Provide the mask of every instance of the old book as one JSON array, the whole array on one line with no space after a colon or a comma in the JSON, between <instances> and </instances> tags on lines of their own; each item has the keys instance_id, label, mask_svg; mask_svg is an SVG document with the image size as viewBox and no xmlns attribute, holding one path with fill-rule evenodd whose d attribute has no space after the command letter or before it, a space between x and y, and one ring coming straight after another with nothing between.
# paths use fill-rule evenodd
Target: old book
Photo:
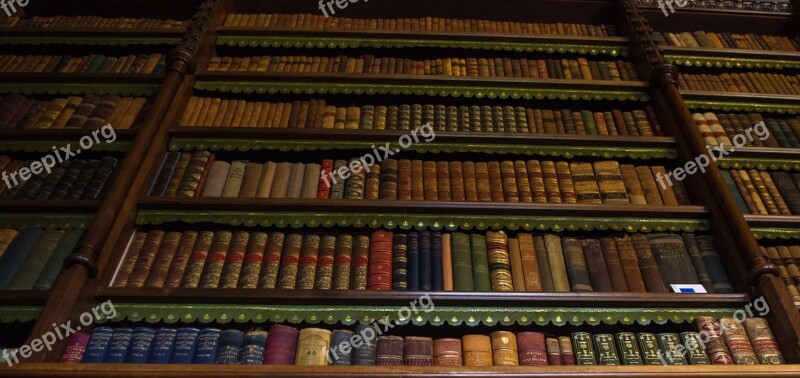
<instances>
[{"instance_id":1,"label":"old book","mask_svg":"<svg viewBox=\"0 0 800 378\"><path fill-rule=\"evenodd\" d=\"M624 365L643 365L643 362L636 334L632 332L620 332L615 335L619 352L620 361Z\"/></svg>"},{"instance_id":2,"label":"old book","mask_svg":"<svg viewBox=\"0 0 800 378\"><path fill-rule=\"evenodd\" d=\"M661 185L656 184L655 180L649 167L643 166L635 167L644 196L648 205L663 205L663 203L659 189Z\"/></svg>"},{"instance_id":3,"label":"old book","mask_svg":"<svg viewBox=\"0 0 800 378\"><path fill-rule=\"evenodd\" d=\"M673 206L679 205L678 201L672 188L670 185L657 185L659 191L664 205ZM654 177L665 177L667 173L663 166L651 166L650 169Z\"/></svg>"},{"instance_id":4,"label":"old book","mask_svg":"<svg viewBox=\"0 0 800 378\"><path fill-rule=\"evenodd\" d=\"M403 366L403 360L404 338L397 336L380 336L377 338L376 349L376 360L375 365L382 366Z\"/></svg>"},{"instance_id":5,"label":"old book","mask_svg":"<svg viewBox=\"0 0 800 378\"><path fill-rule=\"evenodd\" d=\"M232 164L224 161L213 161L207 180L202 192L202 197L222 197L226 184L228 178L231 170Z\"/></svg>"},{"instance_id":6,"label":"old book","mask_svg":"<svg viewBox=\"0 0 800 378\"><path fill-rule=\"evenodd\" d=\"M593 291L585 258L581 243L578 239L570 237L564 237L562 240L562 247L570 284L571 291L576 292L589 292Z\"/></svg>"},{"instance_id":7,"label":"old book","mask_svg":"<svg viewBox=\"0 0 800 378\"><path fill-rule=\"evenodd\" d=\"M398 233L393 235L392 250L392 290L408 290L408 275L409 267L407 235Z\"/></svg>"},{"instance_id":8,"label":"old book","mask_svg":"<svg viewBox=\"0 0 800 378\"><path fill-rule=\"evenodd\" d=\"M489 186L490 193L492 202L504 202L505 198L503 187L502 171L501 170L500 163L496 161L491 161L487 163L487 167ZM516 185L513 186L516 188Z\"/></svg>"},{"instance_id":9,"label":"old book","mask_svg":"<svg viewBox=\"0 0 800 378\"><path fill-rule=\"evenodd\" d=\"M156 288L160 288L164 287L169 271L171 265L179 246L183 234L179 232L167 232L164 237L161 245L154 260L153 265L145 283L144 287Z\"/></svg>"},{"instance_id":10,"label":"old book","mask_svg":"<svg viewBox=\"0 0 800 378\"><path fill-rule=\"evenodd\" d=\"M407 336L403 341L403 365L408 366L429 366L433 365L433 340L429 337L425 337Z\"/></svg>"},{"instance_id":11,"label":"old book","mask_svg":"<svg viewBox=\"0 0 800 378\"><path fill-rule=\"evenodd\" d=\"M392 257L393 249L392 245L393 237L393 233L379 230L372 233L371 237L370 252L368 275L368 290L390 290L392 281Z\"/></svg>"},{"instance_id":12,"label":"old book","mask_svg":"<svg viewBox=\"0 0 800 378\"><path fill-rule=\"evenodd\" d=\"M593 291L604 292L609 292L613 291L611 281L599 239L581 239L581 244L591 284Z\"/></svg>"},{"instance_id":13,"label":"old book","mask_svg":"<svg viewBox=\"0 0 800 378\"><path fill-rule=\"evenodd\" d=\"M176 251L168 271L163 287L168 288L176 288L180 287L183 279L186 268L189 264L199 233L194 231L185 231L182 234Z\"/></svg>"},{"instance_id":14,"label":"old book","mask_svg":"<svg viewBox=\"0 0 800 378\"><path fill-rule=\"evenodd\" d=\"M504 198L505 202L520 202L519 194L516 179L516 174L514 168L514 163L511 161L502 161L500 164L500 170L502 182L502 191L504 194ZM490 170L492 165L490 162Z\"/></svg>"},{"instance_id":15,"label":"old book","mask_svg":"<svg viewBox=\"0 0 800 378\"><path fill-rule=\"evenodd\" d=\"M719 322L714 318L707 316L698 316L693 321L694 325L698 332L706 335L704 345L708 356L712 365L732 365L734 362L722 333Z\"/></svg>"},{"instance_id":16,"label":"old book","mask_svg":"<svg viewBox=\"0 0 800 378\"><path fill-rule=\"evenodd\" d=\"M549 263L551 275L553 282L553 290L556 292L570 292L570 285L564 256L563 252L561 239L558 235L550 234L544 235L545 246L547 253L547 258Z\"/></svg>"},{"instance_id":17,"label":"old book","mask_svg":"<svg viewBox=\"0 0 800 378\"><path fill-rule=\"evenodd\" d=\"M614 336L610 334L596 334L592 336L597 357L597 361L598 365L620 365L619 356L616 346Z\"/></svg>"},{"instance_id":18,"label":"old book","mask_svg":"<svg viewBox=\"0 0 800 378\"><path fill-rule=\"evenodd\" d=\"M546 189L542 167L539 161L533 160L526 161L526 166L529 177L529 181L531 188L531 192L534 202L539 203L547 203L549 197ZM560 202L560 194L559 192L558 197Z\"/></svg>"},{"instance_id":19,"label":"old book","mask_svg":"<svg viewBox=\"0 0 800 378\"><path fill-rule=\"evenodd\" d=\"M258 281L258 288L265 289L274 289L277 287L278 279L284 246L286 239L286 235L281 232L273 232L269 234L265 249Z\"/></svg>"},{"instance_id":20,"label":"old book","mask_svg":"<svg viewBox=\"0 0 800 378\"><path fill-rule=\"evenodd\" d=\"M233 233L228 231L219 231L214 234L214 238L208 253L199 286L201 288L217 288L219 285L226 258L230 248L233 235Z\"/></svg>"},{"instance_id":21,"label":"old book","mask_svg":"<svg viewBox=\"0 0 800 378\"><path fill-rule=\"evenodd\" d=\"M572 342L570 336L559 336L558 339L561 356L561 365L576 365L576 359Z\"/></svg>"},{"instance_id":22,"label":"old book","mask_svg":"<svg viewBox=\"0 0 800 378\"><path fill-rule=\"evenodd\" d=\"M788 173L775 171L768 174L774 183L774 186L780 194L778 197L782 197L784 199L789 211L793 214L800 214L800 192ZM766 172L761 172L762 174L766 174ZM774 193L772 197L776 197Z\"/></svg>"},{"instance_id":23,"label":"old book","mask_svg":"<svg viewBox=\"0 0 800 378\"><path fill-rule=\"evenodd\" d=\"M678 235L662 233L656 233L654 234L648 234L647 238L655 258L664 283L668 287L672 284L700 284L690 256L684 244L682 237Z\"/></svg>"},{"instance_id":24,"label":"old book","mask_svg":"<svg viewBox=\"0 0 800 378\"><path fill-rule=\"evenodd\" d=\"M63 267L63 262L67 257L75 248L83 234L83 230L67 230L41 272L33 285L33 290L49 290L57 278ZM2 256L5 248L0 244L0 256ZM0 235L0 239L4 238ZM9 244L12 241L8 240ZM17 232L12 230L15 234Z\"/></svg>"},{"instance_id":25,"label":"old book","mask_svg":"<svg viewBox=\"0 0 800 378\"><path fill-rule=\"evenodd\" d=\"M228 365L239 364L239 356L244 346L244 342L245 336L244 332L237 330L231 329L223 331L222 332L219 337L219 341L216 356L216 364Z\"/></svg>"},{"instance_id":26,"label":"old book","mask_svg":"<svg viewBox=\"0 0 800 378\"><path fill-rule=\"evenodd\" d=\"M320 235L306 234L303 238L300 255L298 270L296 289L314 289L315 281L317 270L317 266L320 248Z\"/></svg>"},{"instance_id":27,"label":"old book","mask_svg":"<svg viewBox=\"0 0 800 378\"><path fill-rule=\"evenodd\" d=\"M287 197L290 181L293 170L296 171L300 168L293 169L293 164L288 162L282 162L277 164L270 193L270 198L290 198Z\"/></svg>"},{"instance_id":28,"label":"old book","mask_svg":"<svg viewBox=\"0 0 800 378\"><path fill-rule=\"evenodd\" d=\"M655 334L642 332L637 334L637 337L641 352L644 365L663 365L662 359L663 353L659 345L658 339Z\"/></svg>"},{"instance_id":29,"label":"old book","mask_svg":"<svg viewBox=\"0 0 800 378\"><path fill-rule=\"evenodd\" d=\"M546 338L547 362L548 365L562 365L562 357L560 351L560 347L558 338ZM568 337L568 342L572 343L571 342Z\"/></svg>"},{"instance_id":30,"label":"old book","mask_svg":"<svg viewBox=\"0 0 800 378\"><path fill-rule=\"evenodd\" d=\"M688 362L685 357L682 349L678 349L678 346L681 345L679 335L674 333L660 333L656 335L660 348L664 351L664 360L667 365L688 365Z\"/></svg>"},{"instance_id":31,"label":"old book","mask_svg":"<svg viewBox=\"0 0 800 378\"><path fill-rule=\"evenodd\" d=\"M237 255L242 241L248 244L244 247L243 254L243 258L238 280L238 284L233 284L234 273L223 272L223 288L226 282L229 285L237 285L235 287L247 289L254 289L258 287L259 276L264 258L265 251L268 238L268 234L264 232L254 232L247 234L249 236L240 235L238 231L234 236L235 241L231 248L232 250L231 256ZM233 260L231 264L236 264ZM235 268L230 269L235 271Z\"/></svg>"},{"instance_id":32,"label":"old book","mask_svg":"<svg viewBox=\"0 0 800 378\"><path fill-rule=\"evenodd\" d=\"M710 365L710 361L706 353L700 334L696 332L682 332L680 335L682 343L687 348L687 355L686 357L691 365Z\"/></svg>"},{"instance_id":33,"label":"old book","mask_svg":"<svg viewBox=\"0 0 800 378\"><path fill-rule=\"evenodd\" d=\"M722 333L729 348L735 364L740 365L753 365L760 364L742 323L733 318L724 317L720 319L720 326Z\"/></svg>"},{"instance_id":34,"label":"old book","mask_svg":"<svg viewBox=\"0 0 800 378\"><path fill-rule=\"evenodd\" d=\"M490 334L494 366L519 366L519 361L516 334L506 331L497 331Z\"/></svg>"},{"instance_id":35,"label":"old book","mask_svg":"<svg viewBox=\"0 0 800 378\"><path fill-rule=\"evenodd\" d=\"M519 365L526 366L544 366L548 365L548 357L544 334L539 332L521 332L516 335L518 353Z\"/></svg>"},{"instance_id":36,"label":"old book","mask_svg":"<svg viewBox=\"0 0 800 378\"><path fill-rule=\"evenodd\" d=\"M586 332L575 332L571 334L574 347L574 354L577 365L597 365L597 360L593 344L592 336Z\"/></svg>"},{"instance_id":37,"label":"old book","mask_svg":"<svg viewBox=\"0 0 800 378\"><path fill-rule=\"evenodd\" d=\"M418 261L419 289L425 291L432 290L434 282L433 257L433 249L431 232L427 231L422 231L418 233Z\"/></svg>"},{"instance_id":38,"label":"old book","mask_svg":"<svg viewBox=\"0 0 800 378\"><path fill-rule=\"evenodd\" d=\"M647 292L646 287L643 280L635 250L632 243L630 236L626 235L622 237L615 238L616 245L622 270L630 292Z\"/></svg>"},{"instance_id":39,"label":"old book","mask_svg":"<svg viewBox=\"0 0 800 378\"><path fill-rule=\"evenodd\" d=\"M475 290L473 278L473 270L470 246L470 236L464 233L454 232L452 235L452 244L453 266L452 264L454 291L463 292L470 292Z\"/></svg>"},{"instance_id":40,"label":"old book","mask_svg":"<svg viewBox=\"0 0 800 378\"><path fill-rule=\"evenodd\" d=\"M743 324L746 332L753 346L760 364L769 364L773 365L780 364L785 364L785 361L778 345L771 331L766 319L759 317L751 317L744 320Z\"/></svg>"},{"instance_id":41,"label":"old book","mask_svg":"<svg viewBox=\"0 0 800 378\"><path fill-rule=\"evenodd\" d=\"M514 291L514 288L511 269L512 269L508 246L508 238L504 231L487 231L486 236L486 247L488 251L488 257L491 286L492 291Z\"/></svg>"},{"instance_id":42,"label":"old book","mask_svg":"<svg viewBox=\"0 0 800 378\"><path fill-rule=\"evenodd\" d=\"M620 169L619 163L615 161L599 161L593 163L593 166L602 202L602 203L623 204L628 204L630 203Z\"/></svg>"},{"instance_id":43,"label":"old book","mask_svg":"<svg viewBox=\"0 0 800 378\"><path fill-rule=\"evenodd\" d=\"M534 249L536 254L536 258L539 265L539 271L542 283L542 292L555 292L552 275L547 252L545 240L543 236L536 236L533 238L534 242Z\"/></svg>"},{"instance_id":44,"label":"old book","mask_svg":"<svg viewBox=\"0 0 800 378\"><path fill-rule=\"evenodd\" d=\"M292 164L289 178L289 182L286 193L286 198L301 198L303 187L303 180L305 176L306 164L302 163L295 163ZM363 186L362 188L362 197L363 195ZM354 174L351 178L355 177ZM316 177L315 180L316 183Z\"/></svg>"},{"instance_id":45,"label":"old book","mask_svg":"<svg viewBox=\"0 0 800 378\"><path fill-rule=\"evenodd\" d=\"M159 230L155 230L149 232L135 263L132 271L128 280L127 287L143 287L146 281L153 263L163 240L164 240L165 233Z\"/></svg>"},{"instance_id":46,"label":"old book","mask_svg":"<svg viewBox=\"0 0 800 378\"><path fill-rule=\"evenodd\" d=\"M382 161L380 167L380 189L379 193L381 199L398 199L398 161L393 159L387 159Z\"/></svg>"},{"instance_id":47,"label":"old book","mask_svg":"<svg viewBox=\"0 0 800 378\"><path fill-rule=\"evenodd\" d=\"M473 279L475 291L484 292L492 291L489 262L487 251L487 239L485 236L478 234L471 234L471 252L473 272Z\"/></svg>"},{"instance_id":48,"label":"old book","mask_svg":"<svg viewBox=\"0 0 800 378\"><path fill-rule=\"evenodd\" d=\"M288 234L286 236L280 261L280 269L278 277L278 283L277 288L282 289L295 289L296 287L299 267L299 261L302 248L303 236L299 234Z\"/></svg>"},{"instance_id":49,"label":"old book","mask_svg":"<svg viewBox=\"0 0 800 378\"><path fill-rule=\"evenodd\" d=\"M350 278L350 290L366 290L368 286L369 255L370 253L370 237L367 235L357 235L354 237Z\"/></svg>"},{"instance_id":50,"label":"old book","mask_svg":"<svg viewBox=\"0 0 800 378\"><path fill-rule=\"evenodd\" d=\"M555 169L557 176L559 189L563 203L578 203L577 191L569 164L566 162L555 162Z\"/></svg>"},{"instance_id":51,"label":"old book","mask_svg":"<svg viewBox=\"0 0 800 378\"><path fill-rule=\"evenodd\" d=\"M331 338L331 331L318 328L304 328L299 332L297 344L297 351L295 355L295 365L301 366L305 365L320 366L324 366L328 364L327 359Z\"/></svg>"},{"instance_id":52,"label":"old book","mask_svg":"<svg viewBox=\"0 0 800 378\"><path fill-rule=\"evenodd\" d=\"M631 241L634 248L645 285L648 292L669 292L668 285L662 278L665 269L676 269L673 265L665 262L664 260L654 257L654 253L651 249L652 246L650 236L655 238L655 234L647 235L637 233L631 236Z\"/></svg>"},{"instance_id":53,"label":"old book","mask_svg":"<svg viewBox=\"0 0 800 378\"><path fill-rule=\"evenodd\" d=\"M299 333L298 328L277 324L271 327L268 332L268 337L266 342L263 365L292 365L296 363L296 356L298 349L298 343ZM326 351L321 354L325 356Z\"/></svg>"},{"instance_id":54,"label":"old book","mask_svg":"<svg viewBox=\"0 0 800 378\"><path fill-rule=\"evenodd\" d=\"M441 232L435 231L431 233L431 262L432 284L432 290L436 291L440 291L444 290L443 269L443 258L442 237Z\"/></svg>"},{"instance_id":55,"label":"old book","mask_svg":"<svg viewBox=\"0 0 800 378\"><path fill-rule=\"evenodd\" d=\"M48 261L55 251L64 235L64 230L44 230L36 242L30 250L22 263L16 268L16 272L12 271L13 277L8 283L5 289L12 290L30 290L41 273ZM2 267L6 269L6 264Z\"/></svg>"},{"instance_id":56,"label":"old book","mask_svg":"<svg viewBox=\"0 0 800 378\"><path fill-rule=\"evenodd\" d=\"M536 252L534 246L534 239L531 234L523 233L519 233L517 236L518 240L521 260L522 275L524 283L524 291L531 292L542 292L542 287L541 279ZM512 268L512 274L515 272Z\"/></svg>"},{"instance_id":57,"label":"old book","mask_svg":"<svg viewBox=\"0 0 800 378\"><path fill-rule=\"evenodd\" d=\"M462 338L462 342L464 366L471 367L493 366L493 357L491 340L489 336L483 335L464 335Z\"/></svg>"},{"instance_id":58,"label":"old book","mask_svg":"<svg viewBox=\"0 0 800 378\"><path fill-rule=\"evenodd\" d=\"M416 200L425 200L425 184L424 165L421 160L411 160L411 198L409 199Z\"/></svg>"},{"instance_id":59,"label":"old book","mask_svg":"<svg viewBox=\"0 0 800 378\"><path fill-rule=\"evenodd\" d=\"M570 170L572 174L572 178L575 185L575 191L578 203L587 203L600 204L602 201L596 177L591 163L572 162L570 165Z\"/></svg>"},{"instance_id":60,"label":"old book","mask_svg":"<svg viewBox=\"0 0 800 378\"><path fill-rule=\"evenodd\" d=\"M179 197L194 197L199 195L198 190L204 173L208 164L213 158L211 153L207 151L196 151L191 154L191 158L186 168L186 170L179 184L176 194Z\"/></svg>"},{"instance_id":61,"label":"old book","mask_svg":"<svg viewBox=\"0 0 800 378\"><path fill-rule=\"evenodd\" d=\"M449 233L443 233L441 242L442 250L442 269L443 291L454 291L453 263L452 252L452 235Z\"/></svg>"},{"instance_id":62,"label":"old book","mask_svg":"<svg viewBox=\"0 0 800 378\"><path fill-rule=\"evenodd\" d=\"M176 195L180 184L187 168L191 160L192 154L188 153L180 153L180 156L177 162L174 170L167 186L163 193L164 197L172 197Z\"/></svg>"},{"instance_id":63,"label":"old book","mask_svg":"<svg viewBox=\"0 0 800 378\"><path fill-rule=\"evenodd\" d=\"M462 349L462 343L460 339L454 338L438 338L433 341L433 365L438 366L463 366Z\"/></svg>"}]
</instances>

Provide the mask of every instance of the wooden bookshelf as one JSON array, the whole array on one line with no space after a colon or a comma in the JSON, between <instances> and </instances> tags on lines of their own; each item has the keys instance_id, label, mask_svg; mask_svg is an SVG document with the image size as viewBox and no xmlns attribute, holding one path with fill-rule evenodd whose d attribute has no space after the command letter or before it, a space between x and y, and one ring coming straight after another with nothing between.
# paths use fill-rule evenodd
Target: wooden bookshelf
<instances>
[{"instance_id":1,"label":"wooden bookshelf","mask_svg":"<svg viewBox=\"0 0 800 378\"><path fill-rule=\"evenodd\" d=\"M714 92L689 90L681 89L680 91L689 109L701 109L731 111L763 112L770 113L782 113L795 114L800 113L800 96L773 94L747 93Z\"/></svg>"}]
</instances>

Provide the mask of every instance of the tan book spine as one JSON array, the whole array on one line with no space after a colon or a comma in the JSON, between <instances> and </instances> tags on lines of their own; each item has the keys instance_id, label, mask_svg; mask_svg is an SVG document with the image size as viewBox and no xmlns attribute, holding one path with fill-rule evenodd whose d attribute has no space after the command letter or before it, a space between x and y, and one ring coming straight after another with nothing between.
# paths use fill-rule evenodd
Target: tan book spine
<instances>
[{"instance_id":1,"label":"tan book spine","mask_svg":"<svg viewBox=\"0 0 800 378\"><path fill-rule=\"evenodd\" d=\"M492 195L490 187L488 164L485 162L476 162L475 165L475 177L478 201L483 202L492 202Z\"/></svg>"},{"instance_id":2,"label":"tan book spine","mask_svg":"<svg viewBox=\"0 0 800 378\"><path fill-rule=\"evenodd\" d=\"M620 172L630 203L634 205L646 205L647 201L635 167L629 164L623 164L619 166Z\"/></svg>"},{"instance_id":3,"label":"tan book spine","mask_svg":"<svg viewBox=\"0 0 800 378\"><path fill-rule=\"evenodd\" d=\"M678 206L679 202L671 185L657 185L664 205L671 206ZM653 177L666 177L667 174L665 168L662 166L651 166L650 169L652 173Z\"/></svg>"},{"instance_id":4,"label":"tan book spine","mask_svg":"<svg viewBox=\"0 0 800 378\"><path fill-rule=\"evenodd\" d=\"M541 164L541 169L543 177L543 181L548 203L562 203L562 198L559 186L559 180L556 171L555 163L551 161L543 161Z\"/></svg>"},{"instance_id":5,"label":"tan book spine","mask_svg":"<svg viewBox=\"0 0 800 378\"><path fill-rule=\"evenodd\" d=\"M508 252L510 257L511 267L511 272L514 291L524 292L526 289L525 277L522 262L522 257L520 247L520 241L515 238L508 238Z\"/></svg>"},{"instance_id":6,"label":"tan book spine","mask_svg":"<svg viewBox=\"0 0 800 378\"><path fill-rule=\"evenodd\" d=\"M658 185L653 177L651 170L646 166L640 166L636 168L637 175L643 191L646 200L648 205L663 205L663 204L659 190Z\"/></svg>"}]
</instances>

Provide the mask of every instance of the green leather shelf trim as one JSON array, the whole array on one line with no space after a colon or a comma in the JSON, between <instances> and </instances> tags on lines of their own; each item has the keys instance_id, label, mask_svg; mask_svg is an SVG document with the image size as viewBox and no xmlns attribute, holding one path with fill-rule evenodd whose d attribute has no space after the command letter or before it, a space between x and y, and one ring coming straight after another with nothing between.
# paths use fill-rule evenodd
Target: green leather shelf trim
<instances>
[{"instance_id":1,"label":"green leather shelf trim","mask_svg":"<svg viewBox=\"0 0 800 378\"><path fill-rule=\"evenodd\" d=\"M181 37L140 36L120 37L88 36L59 36L57 35L44 37L22 36L7 36L0 36L0 45L44 45L48 44L85 45L124 46L135 45L177 45L181 43Z\"/></svg>"},{"instance_id":2,"label":"green leather shelf trim","mask_svg":"<svg viewBox=\"0 0 800 378\"><path fill-rule=\"evenodd\" d=\"M644 88L627 90L593 90L581 89L577 86L573 89L558 88L560 89L528 87L476 86L432 84L426 85L375 83L338 83L326 82L322 79L314 82L300 82L278 81L271 82L267 80L247 81L207 80L199 79L195 85L195 89L202 90L241 93L298 94L302 93L309 94L365 94L369 95L380 94L441 96L488 98L590 100L648 101L649 96Z\"/></svg>"},{"instance_id":3,"label":"green leather shelf trim","mask_svg":"<svg viewBox=\"0 0 800 378\"><path fill-rule=\"evenodd\" d=\"M94 214L72 214L50 213L0 213L0 228L33 228L56 229L86 229L94 217Z\"/></svg>"},{"instance_id":4,"label":"green leather shelf trim","mask_svg":"<svg viewBox=\"0 0 800 378\"><path fill-rule=\"evenodd\" d=\"M0 85L0 93L20 93L26 95L38 94L61 95L71 95L89 93L100 95L113 94L125 96L152 96L158 92L160 85L152 84L130 84L108 83L17 83L2 82Z\"/></svg>"},{"instance_id":5,"label":"green leather shelf trim","mask_svg":"<svg viewBox=\"0 0 800 378\"><path fill-rule=\"evenodd\" d=\"M776 104L760 103L729 101L708 101L685 99L684 101L688 108L693 109L719 110L730 111L766 112L795 114L800 113L800 100L795 104Z\"/></svg>"},{"instance_id":6,"label":"green leather shelf trim","mask_svg":"<svg viewBox=\"0 0 800 378\"><path fill-rule=\"evenodd\" d=\"M662 158L675 159L678 153L673 149L665 148L597 146L556 146L496 144L449 143L425 142L421 139L420 143L415 143L404 149L424 153L480 152L485 153L512 154L565 157L584 156L607 158L621 158L625 157L639 159ZM331 150L336 149L355 149L369 151L378 143L367 141L338 141L334 142L322 140L279 140L257 139L219 139L197 138L173 138L169 147L173 151L216 150L235 151L255 151L266 150L297 151ZM397 142L390 144L390 150L400 151L400 147Z\"/></svg>"},{"instance_id":7,"label":"green leather shelf trim","mask_svg":"<svg viewBox=\"0 0 800 378\"><path fill-rule=\"evenodd\" d=\"M751 227L751 231L756 239L800 239L800 229L788 228L773 228Z\"/></svg>"},{"instance_id":8,"label":"green leather shelf trim","mask_svg":"<svg viewBox=\"0 0 800 378\"><path fill-rule=\"evenodd\" d=\"M675 323L691 322L695 316L705 315L718 317L731 316L737 308L586 308L564 307L451 307L437 306L428 313L421 309L416 313L402 310L397 306L337 306L315 305L236 305L136 304L114 303L118 315L111 321L121 320L174 323L178 322L227 323L232 322L243 323L249 322L298 323L305 322L313 324L323 323L328 324L342 323L348 325L359 323L368 324L388 316L394 324L403 325L411 323L415 325L431 324L437 326L448 324L454 326L462 325L475 326L482 324L488 326L501 325L540 325L553 324L558 326L588 324L648 324L652 322L662 324L671 321Z\"/></svg>"},{"instance_id":9,"label":"green leather shelf trim","mask_svg":"<svg viewBox=\"0 0 800 378\"><path fill-rule=\"evenodd\" d=\"M0 306L0 323L21 322L27 322L35 320L38 318L42 310L42 306Z\"/></svg>"},{"instance_id":10,"label":"green leather shelf trim","mask_svg":"<svg viewBox=\"0 0 800 378\"><path fill-rule=\"evenodd\" d=\"M0 150L6 151L45 152L51 152L53 146L62 147L71 144L73 152L76 148L80 148L78 141L50 140L0 140ZM121 141L117 141L113 143L100 143L92 145L92 151L121 152L127 151L133 142Z\"/></svg>"},{"instance_id":11,"label":"green leather shelf trim","mask_svg":"<svg viewBox=\"0 0 800 378\"><path fill-rule=\"evenodd\" d=\"M725 157L716 161L720 167L728 169L746 169L769 170L800 170L800 160L774 159L770 159L758 158L758 160L754 160L750 158L745 158Z\"/></svg>"},{"instance_id":12,"label":"green leather shelf trim","mask_svg":"<svg viewBox=\"0 0 800 378\"><path fill-rule=\"evenodd\" d=\"M665 54L665 58L679 66L713 67L742 68L766 68L771 69L800 68L800 60L782 59L764 59L748 58L743 56L734 58L720 57L701 55L686 55L670 52Z\"/></svg>"},{"instance_id":13,"label":"green leather shelf trim","mask_svg":"<svg viewBox=\"0 0 800 378\"><path fill-rule=\"evenodd\" d=\"M626 44L615 41L598 41L591 43L580 41L569 43L541 42L537 43L490 41L469 41L449 39L423 39L368 37L321 37L317 35L305 36L281 36L259 35L248 36L240 35L222 35L217 37L217 44L238 47L262 47L329 48L419 48L424 47L454 49L473 49L524 52L569 53L598 55L627 56L628 52Z\"/></svg>"},{"instance_id":14,"label":"green leather shelf trim","mask_svg":"<svg viewBox=\"0 0 800 378\"><path fill-rule=\"evenodd\" d=\"M269 226L298 228L305 227L354 227L415 229L420 230L431 228L435 230L472 230L500 229L549 230L555 231L572 230L609 230L630 232L673 231L693 232L699 230L709 230L709 223L703 219L597 217L513 216L483 216L452 214L352 213L270 212L206 211L180 211L140 210L136 221L141 225L150 224L158 225L167 222L202 223L207 222L219 224L271 227ZM451 220L446 223L440 222L443 217Z\"/></svg>"}]
</instances>

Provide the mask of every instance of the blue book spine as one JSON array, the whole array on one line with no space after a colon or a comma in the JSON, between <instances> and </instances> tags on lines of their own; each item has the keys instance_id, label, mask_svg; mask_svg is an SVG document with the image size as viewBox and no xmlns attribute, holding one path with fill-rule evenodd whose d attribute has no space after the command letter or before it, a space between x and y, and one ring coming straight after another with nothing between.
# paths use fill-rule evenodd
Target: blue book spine
<instances>
[{"instance_id":1,"label":"blue book spine","mask_svg":"<svg viewBox=\"0 0 800 378\"><path fill-rule=\"evenodd\" d=\"M177 331L176 329L168 328L162 328L155 332L148 361L149 363L158 364L169 364L175 342Z\"/></svg>"},{"instance_id":2,"label":"blue book spine","mask_svg":"<svg viewBox=\"0 0 800 378\"><path fill-rule=\"evenodd\" d=\"M124 363L127 356L129 348L134 331L132 328L116 328L114 331L104 362L109 363Z\"/></svg>"},{"instance_id":3,"label":"blue book spine","mask_svg":"<svg viewBox=\"0 0 800 378\"><path fill-rule=\"evenodd\" d=\"M131 339L130 347L128 353L125 363L131 363L142 364L148 362L150 351L156 331L154 329L146 327L138 327L134 329L134 333Z\"/></svg>"},{"instance_id":4,"label":"blue book spine","mask_svg":"<svg viewBox=\"0 0 800 378\"><path fill-rule=\"evenodd\" d=\"M25 261L30 252L41 237L43 231L39 229L25 229L19 231L18 235L10 244L0 260L0 289L5 289L13 278L17 271Z\"/></svg>"},{"instance_id":5,"label":"blue book spine","mask_svg":"<svg viewBox=\"0 0 800 378\"><path fill-rule=\"evenodd\" d=\"M413 232L409 231L407 237L407 244L408 242L407 251L408 255L407 270L408 290L413 291L419 290L420 286L419 273L419 252L418 245L419 237L417 232Z\"/></svg>"},{"instance_id":6,"label":"blue book spine","mask_svg":"<svg viewBox=\"0 0 800 378\"><path fill-rule=\"evenodd\" d=\"M201 330L197 338L197 344L192 362L194 364L214 364L216 360L218 347L221 334L221 330L210 328L208 329Z\"/></svg>"},{"instance_id":7,"label":"blue book spine","mask_svg":"<svg viewBox=\"0 0 800 378\"><path fill-rule=\"evenodd\" d=\"M432 271L433 291L444 291L443 262L442 239L442 232L431 232L432 255Z\"/></svg>"},{"instance_id":8,"label":"blue book spine","mask_svg":"<svg viewBox=\"0 0 800 378\"><path fill-rule=\"evenodd\" d=\"M240 354L244 345L245 337L244 332L237 330L225 330L219 338L219 344L216 359L216 364L238 364L239 362Z\"/></svg>"},{"instance_id":9,"label":"blue book spine","mask_svg":"<svg viewBox=\"0 0 800 378\"><path fill-rule=\"evenodd\" d=\"M114 332L113 328L105 327L98 327L93 330L89 343L86 348L81 361L83 363L104 363Z\"/></svg>"},{"instance_id":10,"label":"blue book spine","mask_svg":"<svg viewBox=\"0 0 800 378\"><path fill-rule=\"evenodd\" d=\"M197 340L200 332L198 329L185 327L177 329L173 350L172 354L170 358L170 363L179 364L191 364L195 352Z\"/></svg>"},{"instance_id":11,"label":"blue book spine","mask_svg":"<svg viewBox=\"0 0 800 378\"><path fill-rule=\"evenodd\" d=\"M266 331L261 330L249 331L245 337L244 346L241 352L240 360L241 364L256 365L262 365L264 360L264 355L266 342L268 335Z\"/></svg>"},{"instance_id":12,"label":"blue book spine","mask_svg":"<svg viewBox=\"0 0 800 378\"><path fill-rule=\"evenodd\" d=\"M432 276L432 262L431 239L431 235L429 231L423 231L419 233L419 254L420 286L420 290L425 291L431 291L433 287Z\"/></svg>"}]
</instances>

